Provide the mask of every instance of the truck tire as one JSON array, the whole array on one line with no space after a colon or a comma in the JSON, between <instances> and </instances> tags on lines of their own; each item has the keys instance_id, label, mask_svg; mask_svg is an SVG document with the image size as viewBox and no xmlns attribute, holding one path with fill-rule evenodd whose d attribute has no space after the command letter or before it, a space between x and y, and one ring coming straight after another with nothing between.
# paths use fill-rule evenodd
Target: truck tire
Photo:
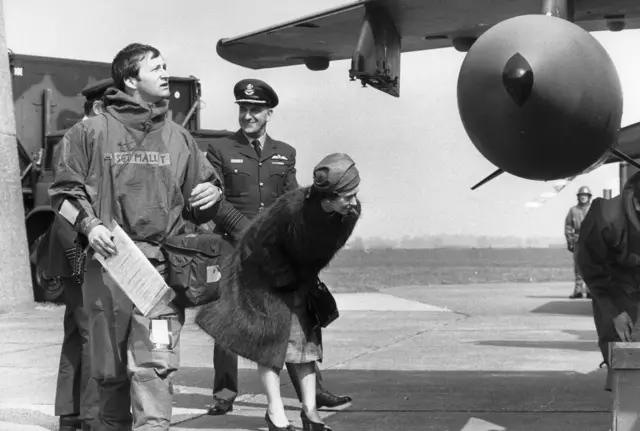
<instances>
[{"instance_id":1,"label":"truck tire","mask_svg":"<svg viewBox=\"0 0 640 431\"><path fill-rule=\"evenodd\" d=\"M50 278L45 276L39 268L31 261L31 270L33 290L34 300L37 302L53 302L57 303L61 301L64 285L62 278L58 277ZM30 248L30 254L34 253L45 234L43 234L34 241Z\"/></svg>"}]
</instances>

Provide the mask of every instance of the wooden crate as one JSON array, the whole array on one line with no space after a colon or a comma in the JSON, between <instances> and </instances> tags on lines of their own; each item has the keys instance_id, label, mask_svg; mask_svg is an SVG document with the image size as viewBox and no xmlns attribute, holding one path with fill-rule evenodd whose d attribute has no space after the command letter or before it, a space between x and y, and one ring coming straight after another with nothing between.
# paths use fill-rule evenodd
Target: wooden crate
<instances>
[{"instance_id":1,"label":"wooden crate","mask_svg":"<svg viewBox=\"0 0 640 431\"><path fill-rule=\"evenodd\" d=\"M640 431L640 342L614 342L610 344L610 360L612 376L613 408L613 420L612 431Z\"/></svg>"}]
</instances>

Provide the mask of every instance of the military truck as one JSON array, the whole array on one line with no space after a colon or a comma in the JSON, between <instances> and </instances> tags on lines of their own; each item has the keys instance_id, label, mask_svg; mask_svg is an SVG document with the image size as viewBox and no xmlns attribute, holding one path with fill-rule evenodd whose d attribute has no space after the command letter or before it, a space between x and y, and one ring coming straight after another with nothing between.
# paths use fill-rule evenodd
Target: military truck
<instances>
[{"instance_id":1,"label":"military truck","mask_svg":"<svg viewBox=\"0 0 640 431\"><path fill-rule=\"evenodd\" d=\"M10 52L9 57L16 124L17 143L23 194L28 245L30 250L34 297L35 301L57 301L62 293L63 283L59 278L47 276L36 264L34 250L54 219L54 213L49 203L48 188L53 179L52 166L56 163L54 159L55 149L67 130L83 118L84 97L80 93L85 86L110 76L111 63L98 62L17 54ZM232 134L225 130L209 130L200 128L200 108L201 86L197 77L170 77L171 98L169 104L169 114L172 120L182 125L190 131L204 152L210 139Z\"/></svg>"}]
</instances>

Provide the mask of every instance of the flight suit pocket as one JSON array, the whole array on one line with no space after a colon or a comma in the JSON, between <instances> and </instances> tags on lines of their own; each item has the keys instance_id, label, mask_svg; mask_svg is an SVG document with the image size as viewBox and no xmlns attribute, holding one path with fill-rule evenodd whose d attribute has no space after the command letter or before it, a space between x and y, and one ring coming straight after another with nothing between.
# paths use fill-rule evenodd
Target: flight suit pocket
<instances>
[{"instance_id":1,"label":"flight suit pocket","mask_svg":"<svg viewBox=\"0 0 640 431\"><path fill-rule=\"evenodd\" d=\"M250 174L247 167L240 165L229 167L230 168L225 167L223 172L225 184L225 195L230 197L245 196L249 194L250 180L251 175Z\"/></svg>"},{"instance_id":2,"label":"flight suit pocket","mask_svg":"<svg viewBox=\"0 0 640 431\"><path fill-rule=\"evenodd\" d=\"M269 165L270 172L269 179L269 187L272 192L272 197L277 197L284 194L284 190L287 172L289 167L285 162L279 161L271 161Z\"/></svg>"}]
</instances>

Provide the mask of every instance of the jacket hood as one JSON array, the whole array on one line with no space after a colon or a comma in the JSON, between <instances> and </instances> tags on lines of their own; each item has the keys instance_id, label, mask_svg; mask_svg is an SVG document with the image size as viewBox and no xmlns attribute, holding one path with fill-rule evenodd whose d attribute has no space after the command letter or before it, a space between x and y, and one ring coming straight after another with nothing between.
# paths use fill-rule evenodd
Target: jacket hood
<instances>
[{"instance_id":1,"label":"jacket hood","mask_svg":"<svg viewBox=\"0 0 640 431\"><path fill-rule=\"evenodd\" d=\"M633 226L636 230L640 231L640 222L638 219L638 213L635 208L633 202L634 190L633 192L634 184L640 183L640 172L637 172L628 179L625 184L620 194L621 196L621 203L628 220Z\"/></svg>"},{"instance_id":2,"label":"jacket hood","mask_svg":"<svg viewBox=\"0 0 640 431\"><path fill-rule=\"evenodd\" d=\"M108 89L105 93L106 108L108 112L125 125L136 130L143 130L147 129L152 130L160 127L165 123L169 105L168 100L162 100L155 104L149 104L137 102L128 94L113 87Z\"/></svg>"}]
</instances>

